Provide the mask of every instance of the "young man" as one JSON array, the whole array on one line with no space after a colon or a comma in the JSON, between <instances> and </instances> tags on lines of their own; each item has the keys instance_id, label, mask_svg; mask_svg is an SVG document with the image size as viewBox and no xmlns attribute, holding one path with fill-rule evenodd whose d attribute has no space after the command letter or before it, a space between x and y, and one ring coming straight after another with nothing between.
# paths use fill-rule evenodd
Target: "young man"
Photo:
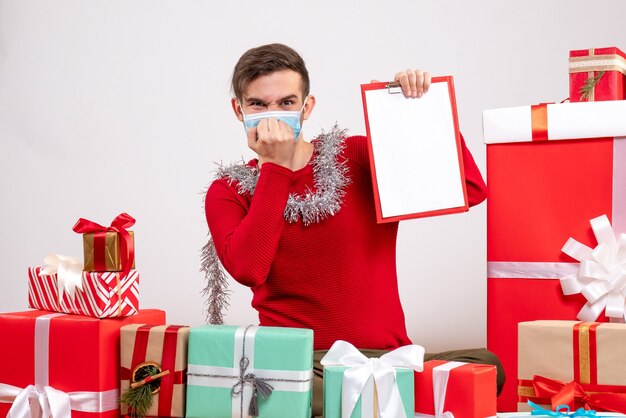
<instances>
[{"instance_id":1,"label":"young man","mask_svg":"<svg viewBox=\"0 0 626 418\"><path fill-rule=\"evenodd\" d=\"M235 280L251 288L253 295L252 306L258 311L261 325L310 328L314 330L316 370L315 369L313 416L321 416L321 368L317 362L336 339L347 340L371 357L412 342L408 337L398 291L396 272L396 240L398 223L377 224L366 141L364 136L347 137L337 127L310 142L303 141L300 125L309 118L316 104L315 97L309 94L309 76L303 60L293 49L281 44L270 44L251 49L243 54L234 69L232 83L234 95L231 104L237 118L246 128L248 145L259 157L247 163L225 167L209 188L206 197L206 217L218 257ZM486 186L474 161L463 141L463 155L469 203L474 206L486 199ZM430 87L430 76L427 72L409 70L397 73L393 79L400 82L404 95L417 101ZM483 349L441 353L438 358L497 364L495 356Z\"/></svg>"}]
</instances>

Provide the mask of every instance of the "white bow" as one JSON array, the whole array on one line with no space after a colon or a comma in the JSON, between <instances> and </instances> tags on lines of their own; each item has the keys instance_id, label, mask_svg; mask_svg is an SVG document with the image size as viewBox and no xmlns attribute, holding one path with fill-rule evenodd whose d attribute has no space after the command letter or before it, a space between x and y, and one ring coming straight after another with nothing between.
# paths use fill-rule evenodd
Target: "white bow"
<instances>
[{"instance_id":1,"label":"white bow","mask_svg":"<svg viewBox=\"0 0 626 418\"><path fill-rule=\"evenodd\" d=\"M570 237L562 249L562 251L581 263L577 276L560 278L563 294L568 295L581 293L588 301L579 312L577 317L583 321L594 322L604 310L607 317L622 322L626 319L625 315L626 287L626 234L621 234L618 241L606 215L591 219L590 223L598 244L594 250Z\"/></svg>"},{"instance_id":2,"label":"white bow","mask_svg":"<svg viewBox=\"0 0 626 418\"><path fill-rule=\"evenodd\" d=\"M6 402L13 403L6 418L71 418L72 410L84 412L104 412L119 409L119 393L118 389L100 392L73 392L67 393L48 386L38 387L34 385L30 385L23 389L15 386L0 383L0 402Z\"/></svg>"},{"instance_id":3,"label":"white bow","mask_svg":"<svg viewBox=\"0 0 626 418\"><path fill-rule=\"evenodd\" d=\"M44 262L47 265L40 270L39 276L57 274L58 296L60 300L63 296L63 291L67 292L72 299L74 295L76 288L83 290L82 284L83 268L83 262L78 258L56 254L52 254L45 257Z\"/></svg>"},{"instance_id":4,"label":"white bow","mask_svg":"<svg viewBox=\"0 0 626 418\"><path fill-rule=\"evenodd\" d=\"M70 397L67 393L60 391L48 386L38 389L34 385L30 385L22 390L18 388L7 385L0 385L0 390L6 394L13 392L15 399L6 418L28 418L35 417L50 418L71 417Z\"/></svg>"},{"instance_id":5,"label":"white bow","mask_svg":"<svg viewBox=\"0 0 626 418\"><path fill-rule=\"evenodd\" d=\"M379 418L407 418L398 387L396 382L395 367L405 367L419 372L423 371L423 364L424 348L418 345L410 345L404 346L383 355L379 358L367 358L351 344L345 341L337 340L321 360L321 364L325 366L343 366L350 367L343 373L342 386L342 418L349 418L370 377L373 377L379 402Z\"/></svg>"}]
</instances>

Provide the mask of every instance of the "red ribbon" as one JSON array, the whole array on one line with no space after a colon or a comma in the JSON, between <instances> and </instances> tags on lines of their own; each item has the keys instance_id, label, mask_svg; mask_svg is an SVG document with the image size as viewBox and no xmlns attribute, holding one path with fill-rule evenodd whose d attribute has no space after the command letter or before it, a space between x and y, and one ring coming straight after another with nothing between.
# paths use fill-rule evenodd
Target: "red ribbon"
<instances>
[{"instance_id":1,"label":"red ribbon","mask_svg":"<svg viewBox=\"0 0 626 418\"><path fill-rule=\"evenodd\" d=\"M86 219L80 218L73 227L73 231L81 234L90 233L94 233L94 266L97 270L106 271L106 269L103 257L104 251L104 237L107 232L115 232L119 234L120 240L120 255L122 266L122 273L120 277L120 281L124 279L128 274L132 267L134 259L134 245L133 240L126 228L128 228L135 224L135 219L126 213L122 213L115 218L109 227L106 227Z\"/></svg>"},{"instance_id":2,"label":"red ribbon","mask_svg":"<svg viewBox=\"0 0 626 418\"><path fill-rule=\"evenodd\" d=\"M161 377L160 392L158 407L158 416L170 416L172 407L173 399L174 385L179 384L186 383L186 370L179 371L175 371L178 333L183 326L175 325L168 325L164 332L163 347L161 358L160 370L170 370L170 374ZM133 367L146 361L147 349L149 341L150 331L156 325L142 325L137 330L135 336L135 344L133 349L132 366ZM121 380L132 380L131 372L128 368L122 367L120 369Z\"/></svg>"},{"instance_id":3,"label":"red ribbon","mask_svg":"<svg viewBox=\"0 0 626 418\"><path fill-rule=\"evenodd\" d=\"M531 106L531 111L532 141L548 141L548 126L547 107L547 103L542 104L536 105Z\"/></svg>"},{"instance_id":4,"label":"red ribbon","mask_svg":"<svg viewBox=\"0 0 626 418\"><path fill-rule=\"evenodd\" d=\"M550 399L553 410L560 405L568 405L572 410L580 408L591 409L611 412L626 413L626 393L605 392L599 393L590 393L586 392L582 385L574 381L567 383L557 380L535 375L533 378L533 385L536 397Z\"/></svg>"}]
</instances>

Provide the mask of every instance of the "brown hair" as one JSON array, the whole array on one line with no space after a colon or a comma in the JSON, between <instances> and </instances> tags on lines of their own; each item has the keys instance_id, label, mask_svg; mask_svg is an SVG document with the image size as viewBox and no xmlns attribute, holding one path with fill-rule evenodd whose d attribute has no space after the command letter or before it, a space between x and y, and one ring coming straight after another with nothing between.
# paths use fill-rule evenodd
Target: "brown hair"
<instances>
[{"instance_id":1,"label":"brown hair","mask_svg":"<svg viewBox=\"0 0 626 418\"><path fill-rule=\"evenodd\" d=\"M295 50L283 44L275 43L260 46L247 51L241 56L234 69L232 77L232 90L237 98L242 99L243 94L249 83L257 78L277 71L286 70L291 70L301 74L303 97L309 96L310 83L308 73L303 59Z\"/></svg>"}]
</instances>

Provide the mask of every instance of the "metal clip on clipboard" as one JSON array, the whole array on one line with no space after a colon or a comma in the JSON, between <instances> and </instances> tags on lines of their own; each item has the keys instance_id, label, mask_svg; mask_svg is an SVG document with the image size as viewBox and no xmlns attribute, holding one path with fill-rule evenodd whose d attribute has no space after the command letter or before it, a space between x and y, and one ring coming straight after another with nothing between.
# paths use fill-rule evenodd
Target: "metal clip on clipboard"
<instances>
[{"instance_id":1,"label":"metal clip on clipboard","mask_svg":"<svg viewBox=\"0 0 626 418\"><path fill-rule=\"evenodd\" d=\"M386 86L389 94L398 94L402 93L401 85L400 82L395 81L393 82L388 82Z\"/></svg>"}]
</instances>

